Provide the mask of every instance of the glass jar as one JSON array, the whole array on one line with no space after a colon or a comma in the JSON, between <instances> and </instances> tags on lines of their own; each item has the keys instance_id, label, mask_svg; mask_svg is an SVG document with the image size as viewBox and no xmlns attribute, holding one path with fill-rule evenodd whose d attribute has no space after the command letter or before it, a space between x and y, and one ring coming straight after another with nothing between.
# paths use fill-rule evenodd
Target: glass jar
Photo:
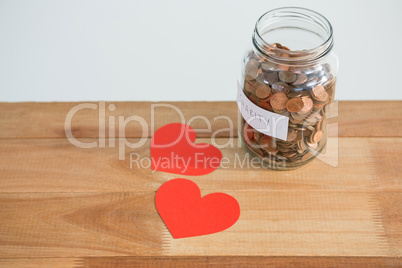
<instances>
[{"instance_id":1,"label":"glass jar","mask_svg":"<svg viewBox=\"0 0 402 268\"><path fill-rule=\"evenodd\" d=\"M242 120L239 129L239 135L245 148L262 160L263 166L273 169L286 170L297 168L311 161L325 148L327 137L325 118L331 104L334 100L336 77L338 69L338 60L332 49L334 43L332 26L326 18L314 11L302 8L287 7L272 10L262 15L256 23L252 41L252 48L247 51L243 59L242 72L237 99Z\"/></svg>"}]
</instances>

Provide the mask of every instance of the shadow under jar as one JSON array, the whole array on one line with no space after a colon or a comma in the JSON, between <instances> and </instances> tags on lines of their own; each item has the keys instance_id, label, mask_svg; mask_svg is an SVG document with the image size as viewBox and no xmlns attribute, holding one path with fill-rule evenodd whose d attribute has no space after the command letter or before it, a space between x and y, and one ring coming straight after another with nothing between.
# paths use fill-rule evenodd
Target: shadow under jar
<instances>
[{"instance_id":1,"label":"shadow under jar","mask_svg":"<svg viewBox=\"0 0 402 268\"><path fill-rule=\"evenodd\" d=\"M290 170L308 163L324 149L327 141L326 116L334 100L336 77L338 69L338 59L332 49L334 43L332 26L326 18L314 11L302 8L289 7L271 10L260 17L256 24L252 40L252 48L247 51L243 59L241 83L241 89L245 98L252 102L251 106L255 105L266 111L266 128L257 128L253 122L257 119L244 115L243 107L239 113L243 120L239 130L243 146L255 156L260 157L264 167L280 170ZM272 132L275 128L275 120L269 120L272 112L287 122L287 131L282 139Z\"/></svg>"}]
</instances>

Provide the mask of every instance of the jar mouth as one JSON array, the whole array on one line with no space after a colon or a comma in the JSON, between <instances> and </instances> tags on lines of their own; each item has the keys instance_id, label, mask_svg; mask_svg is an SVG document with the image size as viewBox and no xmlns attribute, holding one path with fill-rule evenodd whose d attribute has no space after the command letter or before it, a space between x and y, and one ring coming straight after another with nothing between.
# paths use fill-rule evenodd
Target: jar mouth
<instances>
[{"instance_id":1,"label":"jar mouth","mask_svg":"<svg viewBox=\"0 0 402 268\"><path fill-rule=\"evenodd\" d=\"M332 26L326 18L317 12L309 9L297 7L284 7L271 10L262 15L256 22L253 38L254 45L258 51L272 60L278 63L293 65L303 64L316 61L320 59L330 52L333 46L333 31ZM290 50L284 49L281 45L290 47ZM300 47L301 42L306 47ZM296 40L289 40L293 36ZM297 43L299 46L293 49L292 46L296 47ZM289 39L279 37L285 36ZM284 43L278 45L282 40ZM287 41L293 44L286 44ZM293 43L288 41L294 41Z\"/></svg>"}]
</instances>

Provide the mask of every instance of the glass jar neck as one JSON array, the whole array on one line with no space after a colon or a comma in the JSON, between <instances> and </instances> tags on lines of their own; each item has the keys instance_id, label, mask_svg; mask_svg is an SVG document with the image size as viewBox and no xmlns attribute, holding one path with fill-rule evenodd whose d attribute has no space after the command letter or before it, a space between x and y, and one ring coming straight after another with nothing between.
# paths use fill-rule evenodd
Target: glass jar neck
<instances>
[{"instance_id":1,"label":"glass jar neck","mask_svg":"<svg viewBox=\"0 0 402 268\"><path fill-rule=\"evenodd\" d=\"M257 53L276 63L290 65L301 65L310 64L320 60L331 51L333 44L333 32L332 27L328 20L320 14L309 9L293 7L273 9L260 17L256 24L252 40ZM289 46L289 50L283 48L282 46Z\"/></svg>"}]
</instances>

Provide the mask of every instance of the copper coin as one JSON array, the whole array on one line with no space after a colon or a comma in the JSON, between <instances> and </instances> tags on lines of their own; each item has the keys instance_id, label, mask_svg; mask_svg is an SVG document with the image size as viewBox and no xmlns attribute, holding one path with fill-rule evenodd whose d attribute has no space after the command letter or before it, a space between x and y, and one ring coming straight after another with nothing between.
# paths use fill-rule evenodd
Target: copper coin
<instances>
[{"instance_id":1,"label":"copper coin","mask_svg":"<svg viewBox=\"0 0 402 268\"><path fill-rule=\"evenodd\" d=\"M303 101L303 107L299 113L304 114L310 113L312 110L313 106L313 102L310 97L305 96L300 99Z\"/></svg>"},{"instance_id":2,"label":"copper coin","mask_svg":"<svg viewBox=\"0 0 402 268\"><path fill-rule=\"evenodd\" d=\"M301 85L307 81L307 76L304 74L297 74L297 78L296 79L293 83L293 85L297 86Z\"/></svg>"},{"instance_id":3,"label":"copper coin","mask_svg":"<svg viewBox=\"0 0 402 268\"><path fill-rule=\"evenodd\" d=\"M299 88L297 88L290 86L290 90L287 94L288 97L291 98L297 97L301 97L303 93L303 90Z\"/></svg>"},{"instance_id":4,"label":"copper coin","mask_svg":"<svg viewBox=\"0 0 402 268\"><path fill-rule=\"evenodd\" d=\"M274 93L281 92L282 92L286 94L290 91L290 87L287 83L281 82L277 82L275 83L274 83L271 87Z\"/></svg>"},{"instance_id":5,"label":"copper coin","mask_svg":"<svg viewBox=\"0 0 402 268\"><path fill-rule=\"evenodd\" d=\"M277 82L278 82L278 76L276 72L274 71L269 71L264 73L263 73L262 77L263 81L269 83L271 85Z\"/></svg>"},{"instance_id":6,"label":"copper coin","mask_svg":"<svg viewBox=\"0 0 402 268\"><path fill-rule=\"evenodd\" d=\"M261 147L261 149L265 150L267 153L274 154L278 152L277 146L276 145L274 141L269 137L265 135L260 138L259 143Z\"/></svg>"},{"instance_id":7,"label":"copper coin","mask_svg":"<svg viewBox=\"0 0 402 268\"><path fill-rule=\"evenodd\" d=\"M286 104L288 100L288 99L285 93L281 92L278 92L273 95L270 100L270 103L273 109L278 110L283 110L286 108Z\"/></svg>"},{"instance_id":8,"label":"copper coin","mask_svg":"<svg viewBox=\"0 0 402 268\"><path fill-rule=\"evenodd\" d=\"M268 102L263 101L259 102L258 106L266 110L271 111L272 111L272 108L269 102Z\"/></svg>"},{"instance_id":9,"label":"copper coin","mask_svg":"<svg viewBox=\"0 0 402 268\"><path fill-rule=\"evenodd\" d=\"M296 140L297 136L297 135L296 131L292 129L293 130L288 131L287 140L289 142Z\"/></svg>"},{"instance_id":10,"label":"copper coin","mask_svg":"<svg viewBox=\"0 0 402 268\"><path fill-rule=\"evenodd\" d=\"M304 141L300 140L299 142L298 140L297 147L298 149L303 152L304 151L307 149L305 145Z\"/></svg>"},{"instance_id":11,"label":"copper coin","mask_svg":"<svg viewBox=\"0 0 402 268\"><path fill-rule=\"evenodd\" d=\"M309 153L305 153L307 154L304 154L301 160L303 161L303 162L308 160L313 157L313 155Z\"/></svg>"},{"instance_id":12,"label":"copper coin","mask_svg":"<svg viewBox=\"0 0 402 268\"><path fill-rule=\"evenodd\" d=\"M286 107L289 112L294 113L300 112L303 108L304 104L303 101L299 98L292 98L287 102Z\"/></svg>"},{"instance_id":13,"label":"copper coin","mask_svg":"<svg viewBox=\"0 0 402 268\"><path fill-rule=\"evenodd\" d=\"M255 91L255 95L260 99L267 99L271 92L271 89L269 85L261 84L261 85L257 87Z\"/></svg>"},{"instance_id":14,"label":"copper coin","mask_svg":"<svg viewBox=\"0 0 402 268\"><path fill-rule=\"evenodd\" d=\"M324 63L322 66L322 67L325 71L329 73L331 71L331 67L328 63Z\"/></svg>"},{"instance_id":15,"label":"copper coin","mask_svg":"<svg viewBox=\"0 0 402 268\"><path fill-rule=\"evenodd\" d=\"M310 126L307 126L307 128L312 128L312 130L310 129L306 129L304 132L304 136L306 137L310 136L314 131L315 133L315 129Z\"/></svg>"},{"instance_id":16,"label":"copper coin","mask_svg":"<svg viewBox=\"0 0 402 268\"><path fill-rule=\"evenodd\" d=\"M318 79L319 78L315 77L309 80L304 84L303 85L304 87L311 88L315 86L316 84L317 86Z\"/></svg>"},{"instance_id":17,"label":"copper coin","mask_svg":"<svg viewBox=\"0 0 402 268\"><path fill-rule=\"evenodd\" d=\"M329 79L329 83L325 84L324 86L326 89L329 96L329 103L332 103L334 101L335 93L335 81L332 77L330 81Z\"/></svg>"},{"instance_id":18,"label":"copper coin","mask_svg":"<svg viewBox=\"0 0 402 268\"><path fill-rule=\"evenodd\" d=\"M265 148L271 145L272 147L272 138L270 138L270 137L266 135L262 135L258 142L260 144L261 148Z\"/></svg>"},{"instance_id":19,"label":"copper coin","mask_svg":"<svg viewBox=\"0 0 402 268\"><path fill-rule=\"evenodd\" d=\"M318 145L317 143L307 143L307 146L312 149L314 150L317 149Z\"/></svg>"},{"instance_id":20,"label":"copper coin","mask_svg":"<svg viewBox=\"0 0 402 268\"><path fill-rule=\"evenodd\" d=\"M256 105L258 105L259 100L260 101L255 95L251 94L252 95L247 96L249 100L255 104Z\"/></svg>"},{"instance_id":21,"label":"copper coin","mask_svg":"<svg viewBox=\"0 0 402 268\"><path fill-rule=\"evenodd\" d=\"M328 99L328 94L323 86L319 85L316 85L312 90L312 96L317 100L321 102L327 101Z\"/></svg>"},{"instance_id":22,"label":"copper coin","mask_svg":"<svg viewBox=\"0 0 402 268\"><path fill-rule=\"evenodd\" d=\"M257 78L258 74L258 62L255 60L251 60L246 64L246 68L245 73L247 79L252 80L256 78Z\"/></svg>"},{"instance_id":23,"label":"copper coin","mask_svg":"<svg viewBox=\"0 0 402 268\"><path fill-rule=\"evenodd\" d=\"M254 94L255 90L255 88L246 80L244 84L244 91L250 93Z\"/></svg>"},{"instance_id":24,"label":"copper coin","mask_svg":"<svg viewBox=\"0 0 402 268\"><path fill-rule=\"evenodd\" d=\"M282 155L286 157L292 157L296 155L296 152L291 151L289 152L283 152Z\"/></svg>"},{"instance_id":25,"label":"copper coin","mask_svg":"<svg viewBox=\"0 0 402 268\"><path fill-rule=\"evenodd\" d=\"M278 113L284 116L289 117L290 113L286 110L286 107L285 109L281 111L282 110L276 110L276 113Z\"/></svg>"},{"instance_id":26,"label":"copper coin","mask_svg":"<svg viewBox=\"0 0 402 268\"><path fill-rule=\"evenodd\" d=\"M279 43L275 43L271 44L273 47L282 48L282 45Z\"/></svg>"},{"instance_id":27,"label":"copper coin","mask_svg":"<svg viewBox=\"0 0 402 268\"><path fill-rule=\"evenodd\" d=\"M289 50L290 50L288 47L284 46L279 43L274 43L272 44L270 45L272 46L280 49Z\"/></svg>"},{"instance_id":28,"label":"copper coin","mask_svg":"<svg viewBox=\"0 0 402 268\"><path fill-rule=\"evenodd\" d=\"M289 117L290 122L294 124L301 124L302 123L302 119L294 119L293 117Z\"/></svg>"},{"instance_id":29,"label":"copper coin","mask_svg":"<svg viewBox=\"0 0 402 268\"><path fill-rule=\"evenodd\" d=\"M254 130L251 126L246 123L245 122L244 131L244 138L245 138L249 139L246 141L250 141L250 142L254 140Z\"/></svg>"},{"instance_id":30,"label":"copper coin","mask_svg":"<svg viewBox=\"0 0 402 268\"><path fill-rule=\"evenodd\" d=\"M314 134L313 132L312 139L313 143L318 143L321 139L323 135L323 133L320 129L318 132L317 130Z\"/></svg>"},{"instance_id":31,"label":"copper coin","mask_svg":"<svg viewBox=\"0 0 402 268\"><path fill-rule=\"evenodd\" d=\"M289 66L287 65L277 65L277 69L281 71L287 71L289 70ZM282 57L287 58L288 58L288 55L282 55Z\"/></svg>"},{"instance_id":32,"label":"copper coin","mask_svg":"<svg viewBox=\"0 0 402 268\"><path fill-rule=\"evenodd\" d=\"M260 132L256 131L254 131L254 138L252 138L256 141L258 141L260 138L262 134Z\"/></svg>"},{"instance_id":33,"label":"copper coin","mask_svg":"<svg viewBox=\"0 0 402 268\"><path fill-rule=\"evenodd\" d=\"M291 83L295 81L296 79L296 74L290 71L283 71L279 72L279 79L284 82L289 83Z\"/></svg>"},{"instance_id":34,"label":"copper coin","mask_svg":"<svg viewBox=\"0 0 402 268\"><path fill-rule=\"evenodd\" d=\"M309 135L314 132L315 132L315 128L312 126L307 126L306 129L306 133L308 130L309 134L307 135Z\"/></svg>"},{"instance_id":35,"label":"copper coin","mask_svg":"<svg viewBox=\"0 0 402 268\"><path fill-rule=\"evenodd\" d=\"M325 120L322 120L318 122L317 123L315 126L317 129L318 130L322 130L323 121Z\"/></svg>"},{"instance_id":36,"label":"copper coin","mask_svg":"<svg viewBox=\"0 0 402 268\"><path fill-rule=\"evenodd\" d=\"M276 68L276 64L273 63L269 61L265 62L262 62L261 65L261 69L265 71L269 71L274 69Z\"/></svg>"}]
</instances>

